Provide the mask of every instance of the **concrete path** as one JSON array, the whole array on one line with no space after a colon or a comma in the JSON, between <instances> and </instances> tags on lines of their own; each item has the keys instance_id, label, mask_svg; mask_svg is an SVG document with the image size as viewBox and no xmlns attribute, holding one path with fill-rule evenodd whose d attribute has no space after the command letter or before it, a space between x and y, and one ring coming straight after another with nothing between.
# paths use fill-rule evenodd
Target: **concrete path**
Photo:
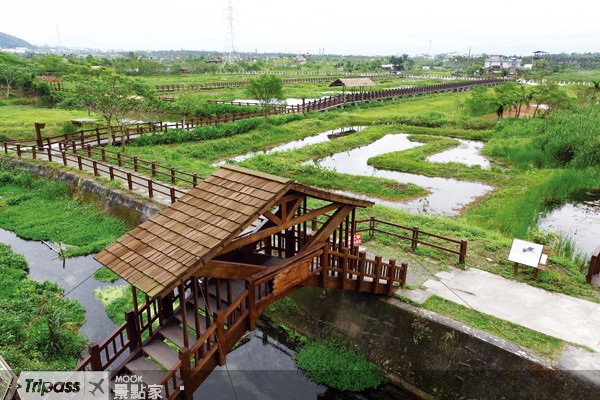
<instances>
[{"instance_id":1,"label":"concrete path","mask_svg":"<svg viewBox=\"0 0 600 400\"><path fill-rule=\"evenodd\" d=\"M522 283L506 279L497 275L476 269L461 270L453 268L449 271L440 272L436 275L439 279L430 279L424 283L426 293L433 294L462 305L470 306L476 310L523 326L536 331L576 344L589 347L600 353L600 304L594 303L558 293L554 293Z\"/></svg>"}]
</instances>

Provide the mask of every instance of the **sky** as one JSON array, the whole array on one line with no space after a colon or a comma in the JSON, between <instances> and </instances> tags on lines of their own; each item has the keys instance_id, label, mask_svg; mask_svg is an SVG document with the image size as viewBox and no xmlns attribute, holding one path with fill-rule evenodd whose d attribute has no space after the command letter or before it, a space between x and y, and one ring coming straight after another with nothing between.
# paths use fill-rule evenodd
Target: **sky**
<instances>
[{"instance_id":1,"label":"sky","mask_svg":"<svg viewBox=\"0 0 600 400\"><path fill-rule=\"evenodd\" d=\"M432 0L422 1L380 0L359 1L351 0L233 0L233 34L235 50L243 52L281 52L317 54L324 49L325 54L360 55L436 54L440 53L528 55L537 50L553 53L600 52L600 2L592 0L528 0L522 2L467 0ZM229 0L103 0L97 1L75 0L0 0L0 31L23 39L35 45L40 45L131 50L199 50L230 51Z\"/></svg>"}]
</instances>

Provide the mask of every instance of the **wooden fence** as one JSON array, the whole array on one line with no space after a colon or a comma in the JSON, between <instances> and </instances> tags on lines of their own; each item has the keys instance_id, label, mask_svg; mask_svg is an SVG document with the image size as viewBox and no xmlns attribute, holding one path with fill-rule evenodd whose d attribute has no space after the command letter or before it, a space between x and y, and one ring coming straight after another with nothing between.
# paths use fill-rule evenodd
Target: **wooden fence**
<instances>
[{"instance_id":1,"label":"wooden fence","mask_svg":"<svg viewBox=\"0 0 600 400\"><path fill-rule=\"evenodd\" d=\"M196 175L181 171L152 162L145 161L103 149L97 150L100 160L94 159L90 148L90 156L83 156L77 153L54 149L49 147L38 152L36 145L25 149L17 146L16 156L37 159L42 157L48 161L61 163L65 166L75 166L81 171L85 170L93 172L94 176L100 176L100 172L108 174L110 181L121 180L126 184L128 189L133 191L135 187L144 189L151 200L157 192L170 198L171 204L176 202L186 191L153 179L153 177L167 177L173 182L181 181L189 183L195 187L199 179ZM121 168L127 165L137 166L138 170L149 170L151 177L143 176ZM109 160L117 160L117 166L110 164Z\"/></svg>"},{"instance_id":2,"label":"wooden fence","mask_svg":"<svg viewBox=\"0 0 600 400\"><path fill-rule=\"evenodd\" d=\"M397 238L403 240L411 241L411 250L416 250L419 244L437 249L438 250L455 254L459 256L459 264L465 264L467 253L467 241L454 239L446 237L422 230L416 226L410 227L380 220L375 217L370 217L369 219L357 220L356 225L355 232L368 232L372 237L375 233L379 233ZM438 243L434 243L428 238L433 238L442 243L448 243L448 247L454 245L454 248L446 247ZM407 232L407 234L398 233L398 231L403 232ZM390 228L395 230L396 232L389 230Z\"/></svg>"},{"instance_id":3,"label":"wooden fence","mask_svg":"<svg viewBox=\"0 0 600 400\"><path fill-rule=\"evenodd\" d=\"M593 254L591 258L586 278L587 282L591 284L594 277L596 275L600 274L600 247L598 247Z\"/></svg>"},{"instance_id":4,"label":"wooden fence","mask_svg":"<svg viewBox=\"0 0 600 400\"><path fill-rule=\"evenodd\" d=\"M134 139L144 134L165 132L169 129L180 129L189 130L199 126L215 125L254 117L263 116L262 112L241 112L232 114L226 114L213 117L192 118L181 122L149 122L141 123L130 126L109 128L101 127L43 138L39 134L37 139L23 140L4 140L4 146L5 154L10 150L16 151L18 146L22 148L36 146L39 150L50 147L56 147L60 150L68 149L84 148L88 145L97 146ZM465 91L476 85L491 86L499 84L504 81L500 79L454 83L448 83L408 88L393 89L360 93L354 93L328 97L308 102L301 105L286 107L277 107L269 111L272 115L299 113L306 113L312 111L323 111L333 108L356 104L363 102L380 101L389 99L452 91Z\"/></svg>"}]
</instances>

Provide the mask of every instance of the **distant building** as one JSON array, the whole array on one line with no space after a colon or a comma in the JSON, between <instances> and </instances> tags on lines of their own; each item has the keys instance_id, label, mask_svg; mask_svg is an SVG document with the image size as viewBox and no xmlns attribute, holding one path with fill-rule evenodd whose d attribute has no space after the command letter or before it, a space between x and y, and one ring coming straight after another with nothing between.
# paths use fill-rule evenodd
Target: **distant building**
<instances>
[{"instance_id":1,"label":"distant building","mask_svg":"<svg viewBox=\"0 0 600 400\"><path fill-rule=\"evenodd\" d=\"M537 50L539 51L533 51L533 59L540 59L545 58L548 54L548 52L544 51Z\"/></svg>"},{"instance_id":2,"label":"distant building","mask_svg":"<svg viewBox=\"0 0 600 400\"><path fill-rule=\"evenodd\" d=\"M516 74L516 70L521 67L522 59L518 59L513 57L507 57L496 55L498 56L492 56L486 59L484 63L484 68L489 72L494 73L498 73L505 69L507 69L511 75Z\"/></svg>"}]
</instances>

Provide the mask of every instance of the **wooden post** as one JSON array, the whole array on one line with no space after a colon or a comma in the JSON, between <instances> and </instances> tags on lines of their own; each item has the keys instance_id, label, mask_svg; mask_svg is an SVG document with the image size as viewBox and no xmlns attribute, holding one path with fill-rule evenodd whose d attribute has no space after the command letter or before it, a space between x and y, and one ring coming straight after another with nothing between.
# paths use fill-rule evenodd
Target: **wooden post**
<instances>
[{"instance_id":1,"label":"wooden post","mask_svg":"<svg viewBox=\"0 0 600 400\"><path fill-rule=\"evenodd\" d=\"M461 240L460 245L460 251L459 260L459 264L465 264L466 260L467 250L467 241L465 240Z\"/></svg>"},{"instance_id":2,"label":"wooden post","mask_svg":"<svg viewBox=\"0 0 600 400\"><path fill-rule=\"evenodd\" d=\"M408 264L406 263L402 263L402 277L401 275L402 281L401 286L404 288L406 284L407 273L408 269Z\"/></svg>"},{"instance_id":3,"label":"wooden post","mask_svg":"<svg viewBox=\"0 0 600 400\"><path fill-rule=\"evenodd\" d=\"M362 251L360 252L359 253L358 272L357 287L357 291L361 293L364 280L365 269L366 261L366 253Z\"/></svg>"},{"instance_id":4,"label":"wooden post","mask_svg":"<svg viewBox=\"0 0 600 400\"><path fill-rule=\"evenodd\" d=\"M103 162L106 162L106 158L105 149L103 148L101 148L101 157Z\"/></svg>"},{"instance_id":5,"label":"wooden post","mask_svg":"<svg viewBox=\"0 0 600 400\"><path fill-rule=\"evenodd\" d=\"M257 313L256 306L256 283L255 278L250 277L247 281L248 299L247 303L247 307L249 311L249 323L247 329L251 331L255 330L256 328Z\"/></svg>"},{"instance_id":6,"label":"wooden post","mask_svg":"<svg viewBox=\"0 0 600 400\"><path fill-rule=\"evenodd\" d=\"M153 161L151 164L151 176L154 177L156 176L156 162Z\"/></svg>"},{"instance_id":7,"label":"wooden post","mask_svg":"<svg viewBox=\"0 0 600 400\"><path fill-rule=\"evenodd\" d=\"M8 154L8 145L6 141L2 142L4 143L4 148L5 154Z\"/></svg>"},{"instance_id":8,"label":"wooden post","mask_svg":"<svg viewBox=\"0 0 600 400\"><path fill-rule=\"evenodd\" d=\"M216 333L218 348L219 348L218 352L219 356L218 363L219 366L224 366L226 363L226 350L227 352L226 345L227 345L226 340L225 329L224 331L225 319L224 312L220 310L216 312L215 311L214 315L216 323Z\"/></svg>"},{"instance_id":9,"label":"wooden post","mask_svg":"<svg viewBox=\"0 0 600 400\"><path fill-rule=\"evenodd\" d=\"M103 371L101 356L99 345L96 343L90 343L89 350L89 351L91 358L91 365L92 371Z\"/></svg>"},{"instance_id":10,"label":"wooden post","mask_svg":"<svg viewBox=\"0 0 600 400\"><path fill-rule=\"evenodd\" d=\"M19 143L16 144L17 151L17 155L20 159L21 155L21 144Z\"/></svg>"},{"instance_id":11,"label":"wooden post","mask_svg":"<svg viewBox=\"0 0 600 400\"><path fill-rule=\"evenodd\" d=\"M369 224L370 222L369 229L370 237L373 238L374 236L376 225L376 220L374 216L371 216L370 219Z\"/></svg>"},{"instance_id":12,"label":"wooden post","mask_svg":"<svg viewBox=\"0 0 600 400\"><path fill-rule=\"evenodd\" d=\"M64 166L67 166L67 162L66 153L64 150L60 153L62 153L62 158Z\"/></svg>"},{"instance_id":13,"label":"wooden post","mask_svg":"<svg viewBox=\"0 0 600 400\"><path fill-rule=\"evenodd\" d=\"M134 311L130 311L125 313L126 326L127 336L129 339L129 348L131 352L135 351L139 347L140 343L139 342L139 338L136 321L135 313Z\"/></svg>"},{"instance_id":14,"label":"wooden post","mask_svg":"<svg viewBox=\"0 0 600 400\"><path fill-rule=\"evenodd\" d=\"M348 278L348 262L349 250L347 247L343 247L342 250L342 264L341 285L340 289L343 290L345 289L345 282Z\"/></svg>"},{"instance_id":15,"label":"wooden post","mask_svg":"<svg viewBox=\"0 0 600 400\"><path fill-rule=\"evenodd\" d=\"M52 150L50 146L47 149L47 153L48 161L51 162L52 160Z\"/></svg>"},{"instance_id":16,"label":"wooden post","mask_svg":"<svg viewBox=\"0 0 600 400\"><path fill-rule=\"evenodd\" d=\"M193 387L192 376L191 357L191 353L188 347L185 346L179 349L179 357L182 363L181 373L181 377L183 382L183 398L186 400L193 400Z\"/></svg>"},{"instance_id":17,"label":"wooden post","mask_svg":"<svg viewBox=\"0 0 600 400\"><path fill-rule=\"evenodd\" d=\"M97 145L100 145L101 143L99 128L97 126L95 129L96 133Z\"/></svg>"},{"instance_id":18,"label":"wooden post","mask_svg":"<svg viewBox=\"0 0 600 400\"><path fill-rule=\"evenodd\" d=\"M32 146L32 157L34 160L37 159L36 146Z\"/></svg>"},{"instance_id":19,"label":"wooden post","mask_svg":"<svg viewBox=\"0 0 600 400\"><path fill-rule=\"evenodd\" d=\"M129 172L128 171L127 176L128 188L129 190L133 190L132 174Z\"/></svg>"},{"instance_id":20,"label":"wooden post","mask_svg":"<svg viewBox=\"0 0 600 400\"><path fill-rule=\"evenodd\" d=\"M414 226L412 231L412 235L411 250L414 251L417 249L418 242L417 242L419 238L419 228L418 226Z\"/></svg>"},{"instance_id":21,"label":"wooden post","mask_svg":"<svg viewBox=\"0 0 600 400\"><path fill-rule=\"evenodd\" d=\"M93 165L93 170L94 176L98 176L99 175L98 172L97 163L94 159L92 163Z\"/></svg>"},{"instance_id":22,"label":"wooden post","mask_svg":"<svg viewBox=\"0 0 600 400\"><path fill-rule=\"evenodd\" d=\"M517 278L518 280L518 270L519 264L515 262L513 266L513 271L515 281Z\"/></svg>"},{"instance_id":23,"label":"wooden post","mask_svg":"<svg viewBox=\"0 0 600 400\"><path fill-rule=\"evenodd\" d=\"M80 172L83 168L82 162L82 158L81 155L77 155L78 170L79 168Z\"/></svg>"},{"instance_id":24,"label":"wooden post","mask_svg":"<svg viewBox=\"0 0 600 400\"><path fill-rule=\"evenodd\" d=\"M92 153L91 146L89 143L87 146L87 155L90 159L92 157Z\"/></svg>"},{"instance_id":25,"label":"wooden post","mask_svg":"<svg viewBox=\"0 0 600 400\"><path fill-rule=\"evenodd\" d=\"M43 142L41 134L41 130L45 128L45 123L34 123L35 128L36 132L37 144L38 149L41 150L43 149Z\"/></svg>"},{"instance_id":26,"label":"wooden post","mask_svg":"<svg viewBox=\"0 0 600 400\"><path fill-rule=\"evenodd\" d=\"M170 169L171 177L171 183L174 185L176 182L176 173L174 168L172 168Z\"/></svg>"},{"instance_id":27,"label":"wooden post","mask_svg":"<svg viewBox=\"0 0 600 400\"><path fill-rule=\"evenodd\" d=\"M117 162L119 167L122 167L122 162L121 153L119 152L117 152Z\"/></svg>"},{"instance_id":28,"label":"wooden post","mask_svg":"<svg viewBox=\"0 0 600 400\"><path fill-rule=\"evenodd\" d=\"M198 183L198 178L196 174L194 173L192 177L193 181L193 187L196 187Z\"/></svg>"},{"instance_id":29,"label":"wooden post","mask_svg":"<svg viewBox=\"0 0 600 400\"><path fill-rule=\"evenodd\" d=\"M109 166L109 176L111 181L115 180L114 179L114 170L112 166Z\"/></svg>"},{"instance_id":30,"label":"wooden post","mask_svg":"<svg viewBox=\"0 0 600 400\"><path fill-rule=\"evenodd\" d=\"M182 315L183 335L184 347L189 347L189 337L188 326L187 305L187 301L185 295L185 284L181 283L179 287L180 301L182 311ZM197 314L195 316L197 319ZM196 313L196 311L193 312Z\"/></svg>"},{"instance_id":31,"label":"wooden post","mask_svg":"<svg viewBox=\"0 0 600 400\"><path fill-rule=\"evenodd\" d=\"M320 258L321 269L320 276L320 287L325 288L327 283L327 279L329 272L329 243L328 243L323 247L323 251Z\"/></svg>"},{"instance_id":32,"label":"wooden post","mask_svg":"<svg viewBox=\"0 0 600 400\"><path fill-rule=\"evenodd\" d=\"M170 187L170 190L171 204L174 204L177 200L175 192L175 188L174 187Z\"/></svg>"},{"instance_id":33,"label":"wooden post","mask_svg":"<svg viewBox=\"0 0 600 400\"><path fill-rule=\"evenodd\" d=\"M139 157L135 156L133 158L134 167L134 171L137 172L138 172L138 158Z\"/></svg>"},{"instance_id":34,"label":"wooden post","mask_svg":"<svg viewBox=\"0 0 600 400\"><path fill-rule=\"evenodd\" d=\"M152 179L148 179L148 194L150 199L154 198L153 197L153 190L152 183L153 183Z\"/></svg>"},{"instance_id":35,"label":"wooden post","mask_svg":"<svg viewBox=\"0 0 600 400\"><path fill-rule=\"evenodd\" d=\"M382 261L381 256L376 256L375 259L375 263L374 267L375 269L375 273L374 284L372 288L372 292L373 294L377 294L377 289L381 275L381 263Z\"/></svg>"},{"instance_id":36,"label":"wooden post","mask_svg":"<svg viewBox=\"0 0 600 400\"><path fill-rule=\"evenodd\" d=\"M393 295L394 287L393 283L397 272L396 260L390 258L389 262L388 275L387 289L387 293L388 297Z\"/></svg>"}]
</instances>

